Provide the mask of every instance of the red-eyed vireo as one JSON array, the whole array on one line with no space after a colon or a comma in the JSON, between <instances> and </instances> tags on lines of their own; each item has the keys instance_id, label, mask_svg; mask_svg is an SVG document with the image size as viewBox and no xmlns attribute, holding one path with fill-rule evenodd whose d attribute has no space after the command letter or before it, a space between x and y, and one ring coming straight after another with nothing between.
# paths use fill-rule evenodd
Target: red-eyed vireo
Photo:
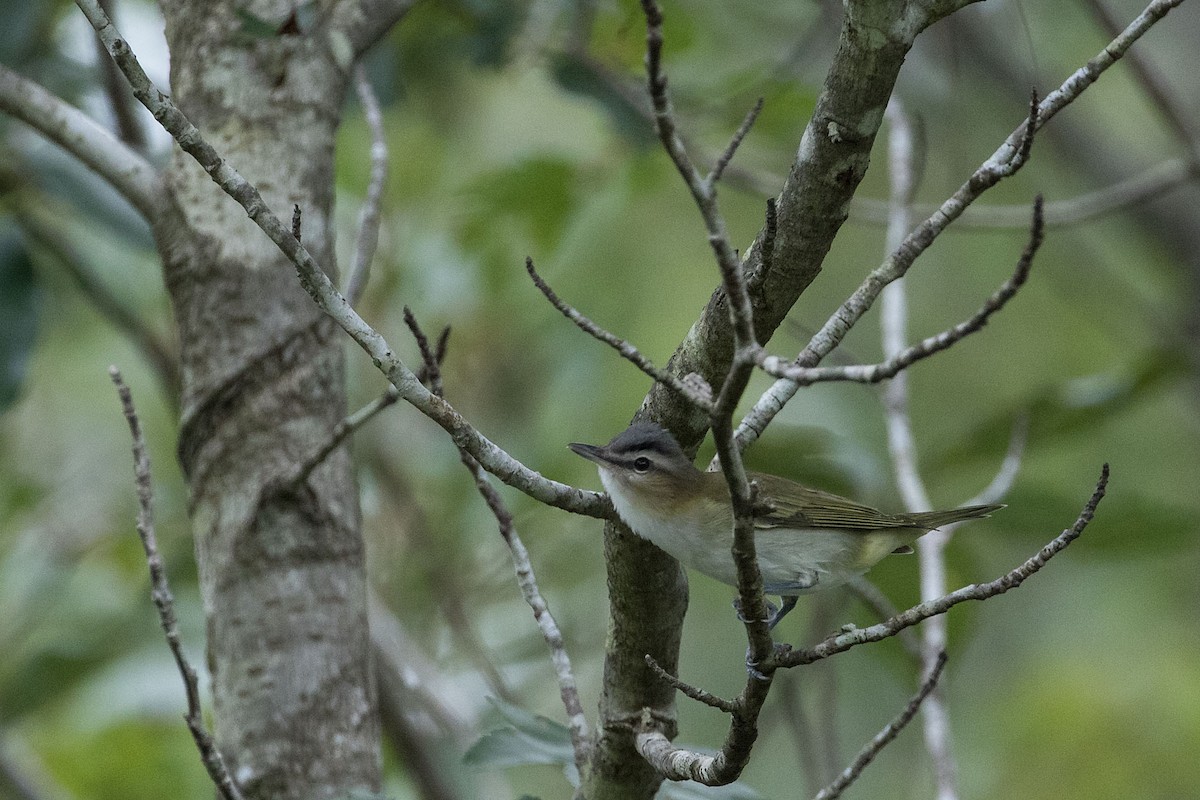
<instances>
[{"instance_id":1,"label":"red-eyed vireo","mask_svg":"<svg viewBox=\"0 0 1200 800\"><path fill-rule=\"evenodd\" d=\"M888 514L831 493L813 489L774 475L749 473L758 488L755 518L757 556L766 593L780 596L783 602L767 621L772 628L796 605L798 595L836 586L866 572L889 553L913 553L911 544L923 535L943 525L988 515L1003 505L984 505L921 513ZM598 464L600 478L620 518L635 532L686 565L732 586L737 583L731 551L733 540L732 511L727 484L723 474L698 470L668 431L653 423L637 422L604 446L571 443L570 450Z\"/></svg>"}]
</instances>

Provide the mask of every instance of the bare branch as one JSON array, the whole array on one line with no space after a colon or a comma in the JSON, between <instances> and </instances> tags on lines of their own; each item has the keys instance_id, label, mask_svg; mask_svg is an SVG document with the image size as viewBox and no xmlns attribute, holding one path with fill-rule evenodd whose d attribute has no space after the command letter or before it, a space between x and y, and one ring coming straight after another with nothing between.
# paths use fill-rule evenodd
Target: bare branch
<instances>
[{"instance_id":1,"label":"bare branch","mask_svg":"<svg viewBox=\"0 0 1200 800\"><path fill-rule=\"evenodd\" d=\"M355 66L354 78L356 91L361 102L371 138L370 158L371 166L367 191L360 214L358 234L354 256L345 285L345 294L349 303L356 305L366 286L372 261L376 251L379 237L381 201L388 170L389 155L384 127L382 109L361 63Z\"/></svg>"},{"instance_id":2,"label":"bare branch","mask_svg":"<svg viewBox=\"0 0 1200 800\"><path fill-rule=\"evenodd\" d=\"M103 43L96 37L95 44L98 54L98 60L102 74L104 91L115 121L119 138L135 152L144 153L147 149L147 138L138 115L138 105L129 92L127 84L104 49ZM113 7L115 0L101 0L102 6L110 17L114 16Z\"/></svg>"},{"instance_id":3,"label":"bare branch","mask_svg":"<svg viewBox=\"0 0 1200 800\"><path fill-rule=\"evenodd\" d=\"M332 5L327 35L339 57L345 57L347 68L381 38L416 5L417 0L346 0ZM348 46L349 52L340 52Z\"/></svg>"},{"instance_id":4,"label":"bare branch","mask_svg":"<svg viewBox=\"0 0 1200 800\"><path fill-rule=\"evenodd\" d=\"M1043 240L1042 200L1040 194L1034 201L1029 240L1012 275L989 297L981 308L968 319L950 328L902 350L891 358L877 364L834 367L803 367L791 365L774 356L760 356L759 365L770 374L803 386L826 381L847 381L865 383L877 383L894 377L916 362L947 349L971 334L980 331L994 314L1003 308L1017 293L1027 280L1033 259Z\"/></svg>"},{"instance_id":5,"label":"bare branch","mask_svg":"<svg viewBox=\"0 0 1200 800\"><path fill-rule=\"evenodd\" d=\"M917 464L917 448L909 408L908 375L902 372L883 389L888 445L896 481L909 512L929 511L932 507ZM910 176L913 171L911 137L908 118L898 101L888 107L892 124L889 146L889 170L892 176L892 217L887 230L887 251L894 251L902 242L910 226L911 204L917 186ZM934 768L938 800L958 800L957 763L953 752L948 712L939 691L929 698L922 721L925 744ZM881 322L882 348L886 359L897 359L905 350L907 339L907 301L906 278L901 277L887 286L881 296ZM933 532L918 541L921 601L929 601L946 593L944 551L953 527L948 527ZM928 669L934 669L934 659L941 659L947 647L946 617L938 615L922 628L917 661ZM1035 228L1039 227L1040 201L1035 202ZM1040 229L1030 240L1040 241ZM1030 262L1022 258L1026 274ZM1016 273L1024 281L1020 263Z\"/></svg>"},{"instance_id":6,"label":"bare branch","mask_svg":"<svg viewBox=\"0 0 1200 800\"><path fill-rule=\"evenodd\" d=\"M957 604L971 600L984 600L1006 592L1019 586L1029 577L1044 567L1046 563L1081 535L1093 518L1097 507L1105 493L1109 476L1109 466L1104 464L1095 490L1083 508L1073 526L1048 543L1042 550L1008 573L989 583L965 586L936 600L918 604L882 623L868 627L839 633L812 647L777 655L777 667L791 667L811 663L840 653L859 645L885 639L928 618L944 613Z\"/></svg>"},{"instance_id":7,"label":"bare branch","mask_svg":"<svg viewBox=\"0 0 1200 800\"><path fill-rule=\"evenodd\" d=\"M526 257L526 270L535 285L556 309L585 332L616 350L619 354L654 380L670 387L695 406L707 412L713 407L711 399L684 380L657 367L634 346L627 341L602 328L569 304L562 300L537 272L531 257Z\"/></svg>"},{"instance_id":8,"label":"bare branch","mask_svg":"<svg viewBox=\"0 0 1200 800\"><path fill-rule=\"evenodd\" d=\"M466 450L460 447L459 452L461 460L473 477L477 488L496 520L502 537L509 549L519 586L549 649L559 685L560 696L566 712L577 767L583 774L591 754L591 739L572 667L561 632L539 588L528 553L518 533L511 513L479 464ZM442 388L438 355L409 309L404 307L405 321L418 344L432 391L441 396ZM444 335L439 349L444 353Z\"/></svg>"},{"instance_id":9,"label":"bare branch","mask_svg":"<svg viewBox=\"0 0 1200 800\"><path fill-rule=\"evenodd\" d=\"M71 154L107 181L151 223L156 219L161 205L162 190L157 172L143 157L85 114L34 83L0 64L0 110L26 123Z\"/></svg>"},{"instance_id":10,"label":"bare branch","mask_svg":"<svg viewBox=\"0 0 1200 800\"><path fill-rule=\"evenodd\" d=\"M1156 197L1197 178L1198 170L1194 157L1179 157L1165 160L1143 171L1111 185L1067 199L1047 202L1044 208L1045 226L1049 228L1072 225L1124 209ZM971 206L955 223L956 230L983 228L1024 228L1028 226L1028 205L986 205L977 203ZM852 220L885 224L888 219L888 203L868 198L855 198L852 204ZM938 207L931 205L914 206L914 211L923 217L931 215Z\"/></svg>"},{"instance_id":11,"label":"bare branch","mask_svg":"<svg viewBox=\"0 0 1200 800\"><path fill-rule=\"evenodd\" d=\"M193 157L228 195L244 207L248 215L296 266L301 284L317 304L363 348L404 399L448 432L457 446L467 449L483 467L509 485L546 504L586 516L609 518L612 513L608 497L547 479L518 461L475 429L456 410L421 384L417 376L395 355L385 339L361 318L332 284L324 270L267 205L258 190L220 156L179 108L152 84L124 40L94 0L76 0L129 82L136 96L188 154Z\"/></svg>"},{"instance_id":12,"label":"bare branch","mask_svg":"<svg viewBox=\"0 0 1200 800\"><path fill-rule=\"evenodd\" d=\"M733 714L737 712L738 706L736 702L725 699L687 683L663 669L652 656L647 654L644 659L648 667L662 680L693 700L726 713Z\"/></svg>"},{"instance_id":13,"label":"bare branch","mask_svg":"<svg viewBox=\"0 0 1200 800\"><path fill-rule=\"evenodd\" d=\"M900 714L891 721L864 747L841 775L832 783L823 789L815 796L814 800L835 800L860 776L862 772L886 746L892 742L914 717L924 701L934 689L943 671L947 658L943 651L938 656L932 670L923 682L918 691L910 700Z\"/></svg>"},{"instance_id":14,"label":"bare branch","mask_svg":"<svg viewBox=\"0 0 1200 800\"><path fill-rule=\"evenodd\" d=\"M140 423L130 392L117 368L113 366L108 369L119 396L132 439L135 480L139 507L136 527L144 549L151 579L152 595L166 639L184 684L187 702L187 710L184 719L194 739L209 776L224 800L242 800L241 792L228 772L221 754L204 726L197 677L183 650L164 563L158 551L155 532L150 466Z\"/></svg>"},{"instance_id":15,"label":"bare branch","mask_svg":"<svg viewBox=\"0 0 1200 800\"><path fill-rule=\"evenodd\" d=\"M725 149L716 162L710 174L706 177L705 182L711 186L715 186L732 160L738 148L761 112L764 104L764 98L760 97L748 113Z\"/></svg>"},{"instance_id":16,"label":"bare branch","mask_svg":"<svg viewBox=\"0 0 1200 800\"><path fill-rule=\"evenodd\" d=\"M877 586L864 576L853 576L845 585L845 589L871 610L881 622L899 614L900 610L890 600ZM912 630L906 629L898 632L897 637L905 650L919 666L922 662L920 644Z\"/></svg>"},{"instance_id":17,"label":"bare branch","mask_svg":"<svg viewBox=\"0 0 1200 800\"><path fill-rule=\"evenodd\" d=\"M292 472L278 482L278 486L295 487L306 482L313 470L321 464L356 432L383 410L395 404L400 397L395 387L389 386L384 394L338 422L331 431L326 441L311 455L293 468Z\"/></svg>"},{"instance_id":18,"label":"bare branch","mask_svg":"<svg viewBox=\"0 0 1200 800\"><path fill-rule=\"evenodd\" d=\"M873 271L815 335L794 362L797 366L813 367L839 344L845 335L870 308L884 286L905 274L916 258L982 194L1025 163L1022 154L1028 151L1030 132L1048 122L1056 114L1076 99L1110 67L1143 35L1182 0L1154 0L1123 32L1039 103L1035 113L1013 131L1005 141L949 199L907 236L904 242L880 267ZM756 439L800 387L793 380L778 379L762 396L738 428L738 445L743 448Z\"/></svg>"}]
</instances>

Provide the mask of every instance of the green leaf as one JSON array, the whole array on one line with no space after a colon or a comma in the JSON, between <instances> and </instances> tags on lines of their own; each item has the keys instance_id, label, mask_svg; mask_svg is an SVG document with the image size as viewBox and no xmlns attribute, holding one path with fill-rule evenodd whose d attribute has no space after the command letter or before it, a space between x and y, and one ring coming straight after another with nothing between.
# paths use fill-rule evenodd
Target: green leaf
<instances>
[{"instance_id":1,"label":"green leaf","mask_svg":"<svg viewBox=\"0 0 1200 800\"><path fill-rule=\"evenodd\" d=\"M11 224L1 224L0 229L0 412L12 404L18 396L27 372L29 359L35 343L42 301L42 293L36 279L29 253L22 239Z\"/></svg>"},{"instance_id":2,"label":"green leaf","mask_svg":"<svg viewBox=\"0 0 1200 800\"><path fill-rule=\"evenodd\" d=\"M610 117L616 130L624 137L640 147L648 147L657 141L654 125L647 117L645 111L638 107L629 95L620 91L613 82L604 80L591 65L582 61L581 57L572 53L562 53L554 56L551 62L551 72L555 81L566 91L586 97L596 102ZM638 101L648 104L649 100L637 94Z\"/></svg>"},{"instance_id":3,"label":"green leaf","mask_svg":"<svg viewBox=\"0 0 1200 800\"><path fill-rule=\"evenodd\" d=\"M571 784L578 785L578 776L574 762L574 753L569 730L563 725L540 715L533 714L496 698L487 699L509 724L484 734L463 756L464 764L482 768L501 768L515 766L550 764L562 766Z\"/></svg>"}]
</instances>

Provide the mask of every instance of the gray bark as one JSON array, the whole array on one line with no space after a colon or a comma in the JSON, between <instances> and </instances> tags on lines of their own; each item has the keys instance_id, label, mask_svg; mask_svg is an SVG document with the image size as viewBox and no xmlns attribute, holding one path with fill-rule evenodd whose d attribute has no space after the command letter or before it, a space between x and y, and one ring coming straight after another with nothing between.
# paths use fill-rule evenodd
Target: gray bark
<instances>
[{"instance_id":1,"label":"gray bark","mask_svg":"<svg viewBox=\"0 0 1200 800\"><path fill-rule=\"evenodd\" d=\"M213 679L215 740L247 798L321 798L379 789L378 722L368 656L364 561L356 487L348 454L339 448L300 485L286 485L285 475L319 448L345 412L342 335L302 291L291 264L193 160L177 150L165 178L168 199L154 228L178 325L182 365L180 459L187 477L208 633L208 660ZM348 72L317 32L267 34L248 30L234 5L263 21L284 23L271 3L191 2L163 2L174 99L214 146L258 187L275 212L286 217L295 203L303 210L302 241L323 265L333 265L333 148Z\"/></svg>"}]
</instances>

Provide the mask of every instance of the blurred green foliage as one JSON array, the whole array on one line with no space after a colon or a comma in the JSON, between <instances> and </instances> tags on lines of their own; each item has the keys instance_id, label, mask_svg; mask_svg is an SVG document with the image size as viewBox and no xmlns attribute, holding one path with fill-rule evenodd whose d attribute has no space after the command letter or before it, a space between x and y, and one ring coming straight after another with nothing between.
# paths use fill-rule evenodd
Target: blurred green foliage
<instances>
[{"instance_id":1,"label":"blurred green foliage","mask_svg":"<svg viewBox=\"0 0 1200 800\"><path fill-rule=\"evenodd\" d=\"M1190 796L1200 783L1200 598L1196 479L1200 465L1195 287L1199 279L1146 221L1165 206L1196 202L1191 186L1126 213L1050 230L1028 286L983 332L911 371L914 421L923 469L936 505L960 503L989 483L1019 416L1029 416L1029 444L1006 510L964 531L951 545L948 568L953 584L990 580L1020 562L1073 521L1105 461L1113 463L1111 491L1088 534L1016 593L952 613L947 691L965 797L1166 798ZM420 4L367 61L384 103L391 160L380 249L362 312L400 352L415 357L398 310L409 304L428 331L451 325L447 397L510 452L551 477L597 488L594 471L564 448L567 441L603 441L624 426L650 384L643 375L563 320L527 281L526 255L566 300L664 364L718 281L697 214L641 111L643 27L635 3L459 2ZM162 540L193 662L203 664L203 631L170 403L130 345L98 314L49 254L13 243L0 251L0 358L28 367L0 375L0 532L0 743L56 798L206 797L212 795L181 720L184 697L158 629L136 540L126 431L104 369L119 363L139 400L152 450ZM465 733L435 728L461 755L488 730L486 695L507 695L512 712L563 719L551 668L492 521L442 432L407 409L393 409L355 442L375 590L438 673L426 687L465 721ZM834 33L818 5L742 5L699 0L667 4L666 59L680 121L701 161L718 151L757 96L766 108L734 163L778 187L817 96ZM1077 5L992 2L965 11L1005 46L1001 61L962 51L955 20L937 25L912 53L899 88L927 143L920 202L946 197L1024 115L1026 84L1052 88L1106 40ZM51 202L92 271L156 328L171 324L146 229L100 182L18 124L0 117L1 159L21 180L10 202ZM1120 67L1045 130L1029 167L985 198L984 205L1070 199L1181 151ZM823 384L801 392L748 458L751 466L897 508L877 389ZM545 593L565 635L590 715L598 700L607 609L599 527L507 493ZM904 704L917 679L898 645L889 642L789 676L810 720L832 709L832 729L820 729L839 767ZM945 235L909 274L911 336L928 336L966 317L1012 271L1025 231L960 228ZM1 2L0 59L108 122L81 19L69 3ZM680 670L686 679L725 696L741 686L744 644L727 588L694 574ZM817 280L770 346L794 354L882 256L882 228L855 210ZM783 691L768 704L763 736L743 782L764 797L791 797L823 776L806 774ZM888 749L847 797L930 797L932 776L915 727ZM350 99L337 153L340 260L347 260L368 174L366 124ZM489 769L460 776L466 797L567 796L561 769L544 766ZM778 634L802 642L872 615L846 598L832 596L803 603ZM1183 75L1194 61L1195 34L1176 11L1146 43L1165 75ZM760 227L764 199L731 176L721 196L735 245L746 247ZM898 606L916 601L916 560L892 558L871 574ZM681 699L681 740L717 747L726 722L712 711ZM152 4L125 0L118 20L140 53L162 29ZM833 358L858 362L878 359L878 323L869 315ZM366 402L384 389L381 377L351 348L351 402ZM861 195L886 198L886 152L881 142ZM387 797L418 796L404 765L389 758ZM749 796L675 785L674 797ZM1110 4L1123 19L1138 10L1125 0ZM151 158L161 163L169 148L158 136ZM1116 162L1091 157L1092 147L1122 155Z\"/></svg>"}]
</instances>

